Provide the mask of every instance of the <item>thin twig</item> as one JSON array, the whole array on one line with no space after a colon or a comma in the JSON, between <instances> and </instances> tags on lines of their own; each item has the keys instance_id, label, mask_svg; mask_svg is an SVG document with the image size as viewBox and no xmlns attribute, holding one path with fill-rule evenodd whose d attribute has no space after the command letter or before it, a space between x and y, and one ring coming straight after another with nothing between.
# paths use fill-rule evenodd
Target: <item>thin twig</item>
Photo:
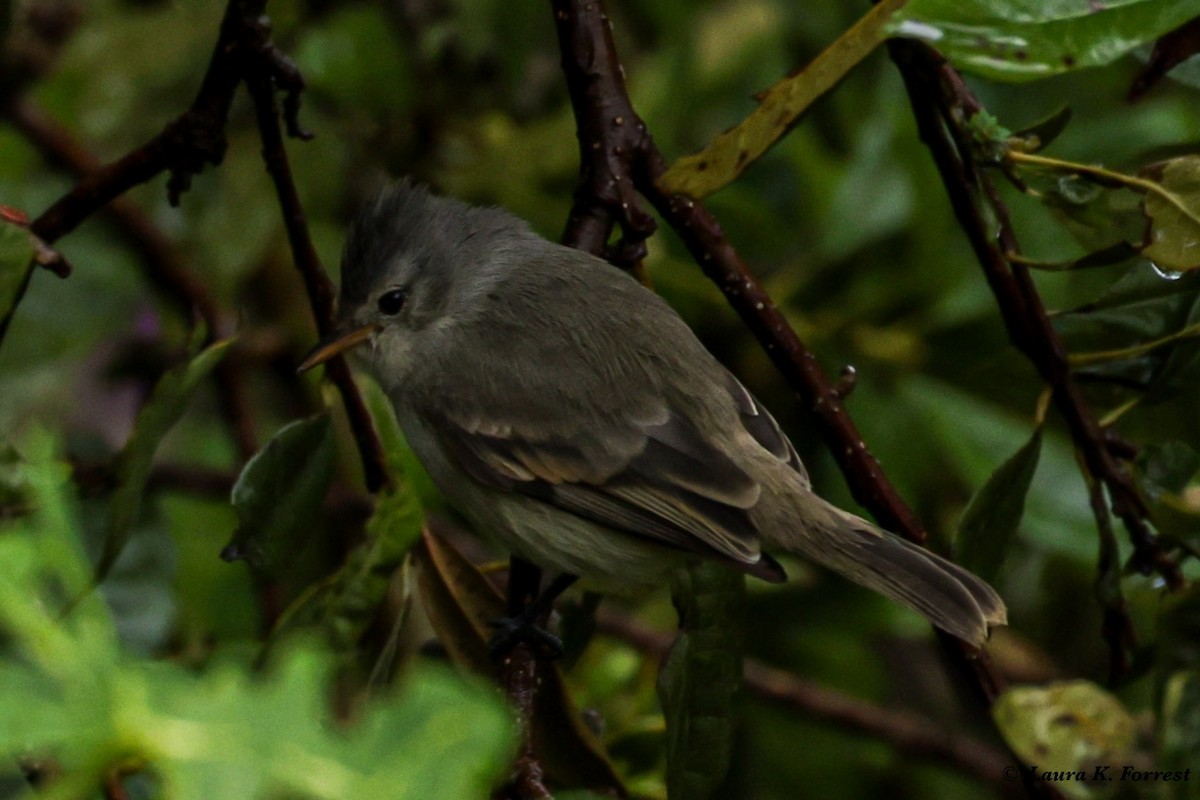
<instances>
[{"instance_id":1,"label":"thin twig","mask_svg":"<svg viewBox=\"0 0 1200 800\"><path fill-rule=\"evenodd\" d=\"M744 685L753 694L803 715L833 724L866 736L887 742L905 755L928 759L958 770L983 782L998 786L1009 786L1003 779L1005 767L1013 764L1012 757L999 748L962 734L961 730L948 728L945 724L912 712L885 708L838 692L748 657L744 664ZM654 656L662 657L670 646L672 637L642 624L622 613L603 606L597 614L597 629Z\"/></svg>"},{"instance_id":2,"label":"thin twig","mask_svg":"<svg viewBox=\"0 0 1200 800\"><path fill-rule=\"evenodd\" d=\"M941 175L953 210L981 265L1014 345L1027 357L1053 391L1055 405L1066 422L1088 472L1110 494L1112 511L1122 519L1134 544L1133 566L1144 573L1156 570L1175 588L1183 583L1178 565L1162 553L1147 521L1147 509L1130 476L1114 455L1106 436L1071 375L1067 353L1050 320L1026 265L1011 262L1006 255L1021 252L1005 205L992 181L972 162L967 136L959 124L979 105L960 78L936 53L919 43L897 40L888 45L905 81L920 133ZM1114 667L1127 662L1130 643L1127 633L1132 630L1118 587L1106 582L1105 629ZM1109 526L1108 512L1103 503L1092 503L1102 538Z\"/></svg>"},{"instance_id":3,"label":"thin twig","mask_svg":"<svg viewBox=\"0 0 1200 800\"><path fill-rule=\"evenodd\" d=\"M102 211L127 245L139 256L146 276L152 285L175 303L186 316L195 311L206 322L211 339L226 338L232 331L232 325L205 284L186 268L179 250L153 221L130 197L123 195L112 200ZM81 178L100 169L103 165L84 145L29 98L21 96L12 98L4 113L17 130L37 149L48 163ZM236 356L222 360L215 372L222 413L229 425L243 460L249 458L257 449L256 427L253 412L248 398L240 360Z\"/></svg>"},{"instance_id":4,"label":"thin twig","mask_svg":"<svg viewBox=\"0 0 1200 800\"><path fill-rule=\"evenodd\" d=\"M248 50L259 53L254 68L246 70L246 82L254 103L266 167L275 186L295 264L303 278L319 333L324 336L332 332L335 324L335 289L324 271L310 237L306 219L292 175L285 146L275 96L276 86L282 84L290 99L285 109L285 117L298 109L298 101L292 94L299 91L298 73L281 72L281 65L288 64L269 42L269 30L262 18L247 18L242 32ZM383 447L362 397L343 358L336 357L327 362L326 373L341 395L360 454L367 488L374 494L389 483ZM290 131L300 138L307 138L294 119L286 119Z\"/></svg>"}]
</instances>

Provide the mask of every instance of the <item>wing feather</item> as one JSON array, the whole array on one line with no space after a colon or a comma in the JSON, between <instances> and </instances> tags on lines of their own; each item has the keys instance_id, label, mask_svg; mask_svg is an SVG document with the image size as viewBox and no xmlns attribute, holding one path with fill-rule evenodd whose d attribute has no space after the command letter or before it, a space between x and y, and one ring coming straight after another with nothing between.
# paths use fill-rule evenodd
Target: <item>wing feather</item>
<instances>
[{"instance_id":1,"label":"wing feather","mask_svg":"<svg viewBox=\"0 0 1200 800\"><path fill-rule=\"evenodd\" d=\"M784 578L781 567L761 551L755 526L749 514L762 489L742 468L704 439L680 414L669 413L664 421L638 425L636 438L627 427L612 439L623 447L623 464L615 469L596 470L595 461L612 463L615 447L596 460L595 451L605 445L596 435L575 437L569 442L553 437L537 438L529 425L524 432L506 426L507 437L481 433L485 426L473 425L474 431L443 414L427 414L447 450L470 476L486 485L521 493L612 528L692 552L729 561L742 570L776 582Z\"/></svg>"}]
</instances>

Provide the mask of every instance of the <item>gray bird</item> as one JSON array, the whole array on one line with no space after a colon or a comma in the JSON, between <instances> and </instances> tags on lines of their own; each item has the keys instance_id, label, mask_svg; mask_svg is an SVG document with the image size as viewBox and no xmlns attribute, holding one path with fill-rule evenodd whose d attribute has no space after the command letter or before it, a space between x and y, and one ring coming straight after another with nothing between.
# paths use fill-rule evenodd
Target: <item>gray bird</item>
<instances>
[{"instance_id":1,"label":"gray bird","mask_svg":"<svg viewBox=\"0 0 1200 800\"><path fill-rule=\"evenodd\" d=\"M781 582L787 576L763 548L786 551L823 565L920 613L941 629L977 647L1007 618L1004 603L989 585L961 567L832 505L813 493L808 475L791 443L765 408L705 348L665 300L598 257L547 241L505 210L469 206L404 182L382 193L353 224L343 254L339 330L315 347L301 370L349 349L388 394L407 440L445 496L478 529L492 534L513 553L547 570L584 579L602 592L665 585L671 570L693 558L711 558L768 581Z\"/></svg>"}]
</instances>

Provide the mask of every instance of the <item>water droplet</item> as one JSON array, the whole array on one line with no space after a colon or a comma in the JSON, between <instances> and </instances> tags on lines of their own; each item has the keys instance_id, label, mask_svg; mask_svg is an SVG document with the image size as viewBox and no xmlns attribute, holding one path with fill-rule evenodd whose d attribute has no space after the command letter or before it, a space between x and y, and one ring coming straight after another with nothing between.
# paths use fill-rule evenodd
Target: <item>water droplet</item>
<instances>
[{"instance_id":1,"label":"water droplet","mask_svg":"<svg viewBox=\"0 0 1200 800\"><path fill-rule=\"evenodd\" d=\"M1160 267L1155 262L1150 262L1152 268L1157 275L1164 280L1173 281L1181 279L1184 275L1184 271L1166 270Z\"/></svg>"}]
</instances>

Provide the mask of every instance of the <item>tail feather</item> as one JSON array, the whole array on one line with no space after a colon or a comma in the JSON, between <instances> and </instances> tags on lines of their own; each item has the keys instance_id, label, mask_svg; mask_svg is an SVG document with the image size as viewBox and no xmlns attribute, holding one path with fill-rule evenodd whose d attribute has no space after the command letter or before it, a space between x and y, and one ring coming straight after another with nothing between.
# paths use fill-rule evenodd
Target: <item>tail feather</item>
<instances>
[{"instance_id":1,"label":"tail feather","mask_svg":"<svg viewBox=\"0 0 1200 800\"><path fill-rule=\"evenodd\" d=\"M803 533L798 540L779 542L783 547L820 564L921 614L937 627L977 647L986 640L991 626L1006 624L1006 609L1002 600L991 586L964 568L921 547L882 530L862 519L827 505L829 524Z\"/></svg>"}]
</instances>

